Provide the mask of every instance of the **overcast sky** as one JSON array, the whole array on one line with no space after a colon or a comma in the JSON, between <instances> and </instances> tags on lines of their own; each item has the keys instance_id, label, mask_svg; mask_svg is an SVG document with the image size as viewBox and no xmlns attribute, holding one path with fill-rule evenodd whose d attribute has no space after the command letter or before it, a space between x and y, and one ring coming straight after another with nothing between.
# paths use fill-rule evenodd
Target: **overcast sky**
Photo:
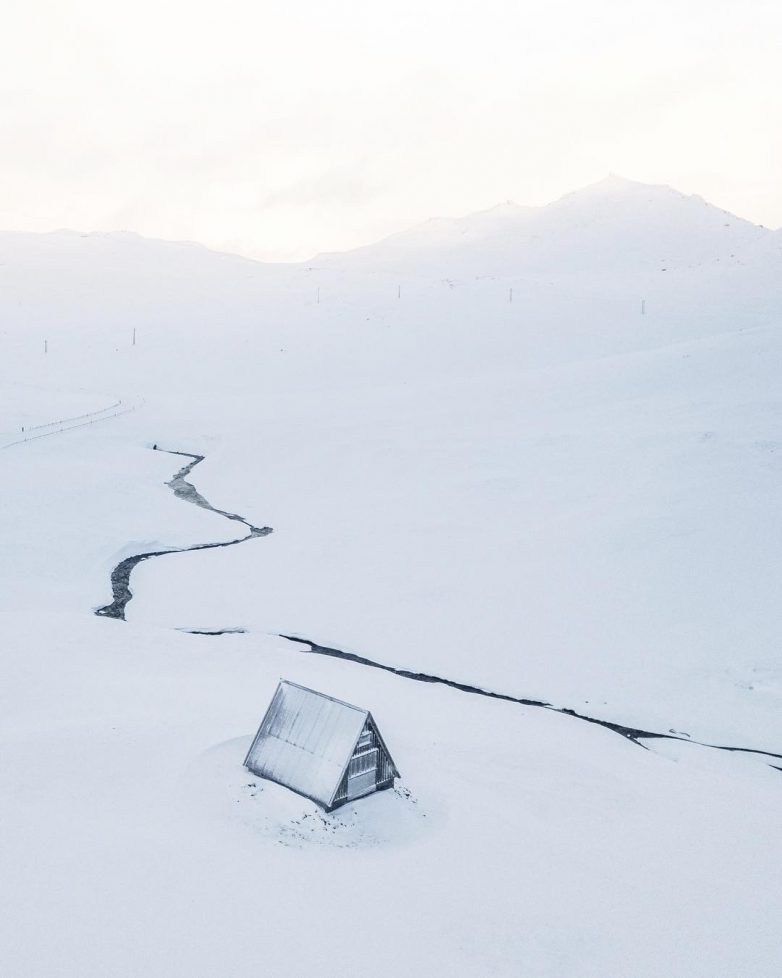
<instances>
[{"instance_id":1,"label":"overcast sky","mask_svg":"<svg viewBox=\"0 0 782 978\"><path fill-rule=\"evenodd\" d=\"M75 0L4 0L0 42L0 227L7 229L135 230L150 236L190 240L260 258L285 260L355 246L436 215L459 215L507 200L539 204L614 172L639 180L672 184L768 226L782 226L782 0L515 0L276 1L250 0Z\"/></svg>"}]
</instances>

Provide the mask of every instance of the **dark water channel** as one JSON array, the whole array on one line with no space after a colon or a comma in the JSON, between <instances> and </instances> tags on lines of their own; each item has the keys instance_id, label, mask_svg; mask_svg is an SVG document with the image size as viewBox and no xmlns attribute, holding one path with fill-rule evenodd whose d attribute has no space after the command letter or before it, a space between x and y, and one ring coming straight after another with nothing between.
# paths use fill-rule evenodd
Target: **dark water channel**
<instances>
[{"instance_id":1,"label":"dark water channel","mask_svg":"<svg viewBox=\"0 0 782 978\"><path fill-rule=\"evenodd\" d=\"M171 488L177 498L213 512L227 519L243 524L249 530L246 534L236 539L222 542L195 544L187 547L173 548L142 553L125 558L116 565L111 574L112 602L96 610L95 615L124 620L127 605L133 596L130 586L131 573L138 564L144 561L173 554L234 546L255 538L268 535L273 531L270 527L256 527L239 515L215 508L197 490L187 479L191 471L204 460L205 456L171 451L166 453L191 459L165 484Z\"/></svg>"},{"instance_id":2,"label":"dark water channel","mask_svg":"<svg viewBox=\"0 0 782 978\"><path fill-rule=\"evenodd\" d=\"M645 740L673 740L721 751L736 752L782 760L782 754L760 749L714 744L693 740L688 734L671 729L667 732L650 731L591 716L566 707L559 707L542 700L524 698L485 689L455 680L431 674L393 667L356 654L321 645L311 640L293 635L280 635L286 640L308 647L306 652L340 659L363 666L383 670L405 679L432 684L440 684L465 693L513 703L527 707L543 709L607 729L647 750ZM187 479L192 470L204 460L205 456L173 451L167 453L190 459L166 484L179 499L191 503L244 526L248 532L239 538L223 542L195 544L187 547L166 549L138 554L125 558L116 565L111 573L112 602L96 610L97 615L125 621L125 608L133 596L130 586L131 572L142 561L180 553L234 546L271 533L271 527L256 527L241 516L212 506ZM208 636L241 633L246 631L238 626L218 629L187 629L193 634ZM781 771L778 765L769 765Z\"/></svg>"}]
</instances>

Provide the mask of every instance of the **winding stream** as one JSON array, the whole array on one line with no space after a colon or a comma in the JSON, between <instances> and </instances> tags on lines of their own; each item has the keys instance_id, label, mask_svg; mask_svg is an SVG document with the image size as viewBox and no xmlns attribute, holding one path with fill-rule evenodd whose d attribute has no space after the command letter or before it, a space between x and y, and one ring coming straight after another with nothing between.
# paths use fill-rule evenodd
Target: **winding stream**
<instances>
[{"instance_id":1,"label":"winding stream","mask_svg":"<svg viewBox=\"0 0 782 978\"><path fill-rule=\"evenodd\" d=\"M166 549L142 553L125 558L114 567L111 576L111 583L113 598L111 603L97 609L94 614L125 621L126 606L133 596L130 586L130 580L133 569L140 563L147 560L172 554L234 546L254 538L269 535L273 530L269 527L256 527L239 515L215 508L186 479L194 467L204 460L205 456L181 452L170 451L166 453L191 459L165 484L171 488L176 497L213 512L230 520L243 524L249 531L246 535L230 541L197 544L186 547Z\"/></svg>"},{"instance_id":2,"label":"winding stream","mask_svg":"<svg viewBox=\"0 0 782 978\"><path fill-rule=\"evenodd\" d=\"M648 749L643 742L649 740L673 740L721 751L735 752L782 760L782 754L760 749L714 744L693 740L689 735L672 729L664 733L635 728L587 715L566 707L558 707L542 700L529 699L489 690L435 675L398 668L349 652L321 645L308 639L282 633L281 638L308 647L307 653L327 656L392 673L403 678L419 682L444 685L465 693L515 703L523 706L543 709L606 728L643 748ZM255 527L242 516L219 509L211 505L186 478L205 456L181 452L170 451L166 453L190 459L166 484L174 493L177 498L213 512L227 519L243 524L249 531L246 535L226 542L196 544L191 546L143 553L126 558L117 564L111 574L113 602L94 611L96 615L124 620L126 606L133 596L130 587L130 579L133 569L142 561L172 554L232 546L272 533L272 527ZM211 636L244 632L244 628L226 628L211 630L186 629L193 634ZM774 769L782 771L782 767L770 764Z\"/></svg>"}]
</instances>

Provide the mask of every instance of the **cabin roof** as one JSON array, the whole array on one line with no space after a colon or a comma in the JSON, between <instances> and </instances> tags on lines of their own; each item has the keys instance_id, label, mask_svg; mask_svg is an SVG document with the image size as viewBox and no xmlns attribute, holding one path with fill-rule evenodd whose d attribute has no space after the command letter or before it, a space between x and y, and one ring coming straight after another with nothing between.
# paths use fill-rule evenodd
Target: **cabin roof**
<instances>
[{"instance_id":1,"label":"cabin roof","mask_svg":"<svg viewBox=\"0 0 782 978\"><path fill-rule=\"evenodd\" d=\"M288 681L281 680L245 760L245 766L258 775L284 785L326 807L331 805L365 724L370 715L367 711L324 694Z\"/></svg>"}]
</instances>

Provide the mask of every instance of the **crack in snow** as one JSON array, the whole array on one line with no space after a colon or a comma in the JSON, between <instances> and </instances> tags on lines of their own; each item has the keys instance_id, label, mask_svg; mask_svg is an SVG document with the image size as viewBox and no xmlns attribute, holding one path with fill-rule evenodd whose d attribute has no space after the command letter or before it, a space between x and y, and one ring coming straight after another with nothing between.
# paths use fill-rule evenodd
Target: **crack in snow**
<instances>
[{"instance_id":1,"label":"crack in snow","mask_svg":"<svg viewBox=\"0 0 782 978\"><path fill-rule=\"evenodd\" d=\"M545 701L520 697L485 689L439 676L398 668L352 653L321 645L305 638L280 633L280 637L292 642L308 646L311 653L333 657L382 670L404 678L426 683L441 684L460 691L489 698L547 710L603 727L626 738L644 749L648 749L642 740L673 740L721 751L744 753L778 759L782 759L782 754L760 749L713 744L695 740L687 735L678 735L671 732L663 733L631 727L587 715L566 707L558 707Z\"/></svg>"}]
</instances>

